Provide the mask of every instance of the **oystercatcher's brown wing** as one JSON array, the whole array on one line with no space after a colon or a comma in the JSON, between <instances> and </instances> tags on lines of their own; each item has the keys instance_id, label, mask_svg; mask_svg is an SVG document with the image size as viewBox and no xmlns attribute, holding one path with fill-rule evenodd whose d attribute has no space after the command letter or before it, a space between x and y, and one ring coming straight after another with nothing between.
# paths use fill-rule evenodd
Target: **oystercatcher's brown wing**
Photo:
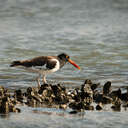
<instances>
[{"instance_id":1,"label":"oystercatcher's brown wing","mask_svg":"<svg viewBox=\"0 0 128 128\"><path fill-rule=\"evenodd\" d=\"M41 57L36 57L30 60L21 61L21 64L26 67L40 66L42 66L46 64L47 62L47 57L43 56L39 56Z\"/></svg>"},{"instance_id":2,"label":"oystercatcher's brown wing","mask_svg":"<svg viewBox=\"0 0 128 128\"><path fill-rule=\"evenodd\" d=\"M50 56L39 56L41 57L36 57L32 59L21 61L13 61L10 66L12 67L17 66L32 67L33 67L36 66L34 67L39 66L44 66L46 63L46 68L51 69L55 67L56 63L56 61L54 57Z\"/></svg>"},{"instance_id":3,"label":"oystercatcher's brown wing","mask_svg":"<svg viewBox=\"0 0 128 128\"><path fill-rule=\"evenodd\" d=\"M46 64L47 60L46 62L47 59L46 58L48 57L42 56L38 57L36 57L32 59L21 61L13 61L10 66L12 67L17 66L31 67L34 66L44 66L42 65Z\"/></svg>"}]
</instances>

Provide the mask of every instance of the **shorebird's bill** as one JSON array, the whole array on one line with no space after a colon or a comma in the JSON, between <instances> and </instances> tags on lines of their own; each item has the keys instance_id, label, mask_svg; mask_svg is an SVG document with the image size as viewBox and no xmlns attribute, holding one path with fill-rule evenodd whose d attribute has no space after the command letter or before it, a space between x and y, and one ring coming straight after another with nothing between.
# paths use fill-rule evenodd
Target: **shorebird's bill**
<instances>
[{"instance_id":1,"label":"shorebird's bill","mask_svg":"<svg viewBox=\"0 0 128 128\"><path fill-rule=\"evenodd\" d=\"M70 63L77 68L80 69L80 68L75 62L70 59L68 59L69 64Z\"/></svg>"}]
</instances>

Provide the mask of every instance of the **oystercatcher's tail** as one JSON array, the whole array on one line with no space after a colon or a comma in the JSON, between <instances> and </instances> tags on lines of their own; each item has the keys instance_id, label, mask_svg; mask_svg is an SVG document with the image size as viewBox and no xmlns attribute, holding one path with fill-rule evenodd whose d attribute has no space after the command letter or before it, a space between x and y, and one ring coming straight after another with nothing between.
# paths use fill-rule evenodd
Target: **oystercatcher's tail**
<instances>
[{"instance_id":1,"label":"oystercatcher's tail","mask_svg":"<svg viewBox=\"0 0 128 128\"><path fill-rule=\"evenodd\" d=\"M13 61L10 66L11 67L13 67L18 66L23 64L19 61Z\"/></svg>"}]
</instances>

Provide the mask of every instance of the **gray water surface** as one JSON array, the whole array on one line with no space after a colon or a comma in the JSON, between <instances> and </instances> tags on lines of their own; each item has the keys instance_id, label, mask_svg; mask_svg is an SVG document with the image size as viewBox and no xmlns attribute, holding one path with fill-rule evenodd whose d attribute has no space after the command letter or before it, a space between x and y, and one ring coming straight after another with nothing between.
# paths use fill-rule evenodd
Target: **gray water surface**
<instances>
[{"instance_id":1,"label":"gray water surface","mask_svg":"<svg viewBox=\"0 0 128 128\"><path fill-rule=\"evenodd\" d=\"M128 122L127 116L128 116L127 112L125 111L120 112L104 111L97 112L95 111L89 111L83 112L73 115L72 115L68 113L70 111L66 110L67 111L54 109L44 108L30 108L23 106L25 107L21 107L22 113L18 114L11 114L3 118L0 118L0 124L1 128L10 128L8 127L17 128L59 128L95 128L93 127L97 128L101 127L106 128L127 128Z\"/></svg>"},{"instance_id":2,"label":"gray water surface","mask_svg":"<svg viewBox=\"0 0 128 128\"><path fill-rule=\"evenodd\" d=\"M81 67L80 71L76 69L70 64L65 65L61 70L48 76L47 79L57 82L61 82L66 86L72 87L81 85L86 78L92 79L94 81L99 82L103 85L108 80L112 81L112 86L127 86L128 82L128 0L0 0L0 84L12 89L25 88L29 86L36 86L35 79L36 75L31 73L25 72L24 70L8 67L12 60L21 60L43 55L55 55L64 52L70 55L72 59ZM0 119L0 123L3 128L12 125L12 127L32 127L28 125L33 124L33 128L38 127L53 127L51 128L59 127L86 127L90 128L97 127L120 127L124 128L127 127L128 117L127 112L114 113L114 112L89 112L81 119L78 115L77 117L63 116L59 116L43 114L39 114L28 113L27 116L23 109L23 113L19 114L13 114L7 120L3 119Z\"/></svg>"}]
</instances>

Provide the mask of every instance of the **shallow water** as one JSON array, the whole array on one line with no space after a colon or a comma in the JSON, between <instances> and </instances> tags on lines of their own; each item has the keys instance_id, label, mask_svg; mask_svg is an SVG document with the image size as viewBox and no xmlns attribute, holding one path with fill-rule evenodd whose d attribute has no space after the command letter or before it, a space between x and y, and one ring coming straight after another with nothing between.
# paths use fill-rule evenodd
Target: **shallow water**
<instances>
[{"instance_id":1,"label":"shallow water","mask_svg":"<svg viewBox=\"0 0 128 128\"><path fill-rule=\"evenodd\" d=\"M74 61L81 67L80 72L71 65L65 65L65 67L59 71L47 77L48 81L60 82L67 86L73 87L81 85L86 78L89 78L102 84L109 80L112 81L112 86L127 86L128 82L128 18L128 0L55 0L0 0L0 71L0 84L12 89L22 88L26 88L31 85L32 86L36 86L35 79L36 75L31 74L19 69L8 67L12 60L26 59L42 55L56 55L62 52L69 54ZM123 112L118 113L108 112L90 112L81 119L79 116L75 117L65 116L41 115L30 113L27 116L24 112L20 114L12 114L7 122L5 119L1 119L0 123L4 127L11 125L14 127L31 127L28 125L33 124L33 127L78 127L100 127L98 126L107 127L127 127L127 113ZM30 122L26 121L27 117L30 118ZM17 119L16 122L13 118Z\"/></svg>"},{"instance_id":2,"label":"shallow water","mask_svg":"<svg viewBox=\"0 0 128 128\"><path fill-rule=\"evenodd\" d=\"M11 126L11 127L16 128L36 128L34 127L41 128L61 128L79 128L77 127L83 128L88 127L86 128L91 128L95 127L97 128L101 127L106 128L127 128L128 122L128 118L127 120L128 113L124 111L121 112L103 111L98 112L94 111L89 111L83 112L76 114L69 114L69 110L64 111L64 110L53 109L47 108L30 108L23 106L25 107L21 107L22 113L18 114L11 114L7 116L0 116L3 118L0 118L0 124L1 128L7 128Z\"/></svg>"},{"instance_id":3,"label":"shallow water","mask_svg":"<svg viewBox=\"0 0 128 128\"><path fill-rule=\"evenodd\" d=\"M65 52L70 55L73 60L81 67L80 72L70 65L66 65L62 70L58 72L48 76L48 80L52 80L65 83L69 85L81 84L85 78L90 78L97 81L99 80L103 83L108 80L112 80L113 84L118 86L127 85L128 81L127 77L128 61L128 18L127 12L128 10L128 2L125 0L122 1L118 0L111 0L107 1L103 0L79 0L81 1L73 0L68 1L62 0L19 0L15 1L1 1L0 6L0 34L0 45L1 43L0 52L0 83L7 86L15 86L13 85L27 86L27 83L33 83L35 76L32 74L16 69L10 68L9 65L12 60L19 60L31 58L36 56L45 55L56 55L62 52Z\"/></svg>"}]
</instances>

